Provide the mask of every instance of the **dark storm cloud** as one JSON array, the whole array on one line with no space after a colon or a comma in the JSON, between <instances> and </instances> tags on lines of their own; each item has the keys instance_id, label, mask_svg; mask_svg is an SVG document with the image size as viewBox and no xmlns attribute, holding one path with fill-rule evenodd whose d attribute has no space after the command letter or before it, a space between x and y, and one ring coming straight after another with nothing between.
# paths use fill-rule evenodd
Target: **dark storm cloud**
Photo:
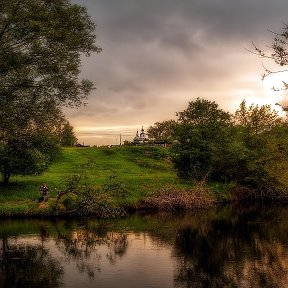
<instances>
[{"instance_id":1,"label":"dark storm cloud","mask_svg":"<svg viewBox=\"0 0 288 288\"><path fill-rule=\"evenodd\" d=\"M192 33L198 29L207 30L207 36L212 37L228 38L237 36L247 36L266 28L272 28L268 25L280 25L281 21L285 21L287 17L287 2L284 0L243 0L239 1L233 0L184 0L180 1L154 0L137 1L133 0L109 1L110 0L91 1L81 1L86 7L99 26L109 33L108 37L117 42L134 41L138 39L149 41L175 34L181 28Z\"/></svg>"},{"instance_id":2,"label":"dark storm cloud","mask_svg":"<svg viewBox=\"0 0 288 288\"><path fill-rule=\"evenodd\" d=\"M251 48L252 40L261 45L270 43L273 37L266 29L279 31L287 20L288 0L176 0L74 0L74 2L86 7L89 15L97 25L98 44L103 48L103 52L88 59L83 59L83 76L94 81L97 88L88 99L88 107L70 112L71 123L76 126L93 120L93 125L102 125L150 123L173 117L176 111L180 111L187 102L198 97L210 98L227 107L235 100L228 97L246 97L240 93L254 90L258 84L248 76L257 73L260 81L261 69L261 60L247 52L246 48ZM237 86L242 92L236 93Z\"/></svg>"}]
</instances>

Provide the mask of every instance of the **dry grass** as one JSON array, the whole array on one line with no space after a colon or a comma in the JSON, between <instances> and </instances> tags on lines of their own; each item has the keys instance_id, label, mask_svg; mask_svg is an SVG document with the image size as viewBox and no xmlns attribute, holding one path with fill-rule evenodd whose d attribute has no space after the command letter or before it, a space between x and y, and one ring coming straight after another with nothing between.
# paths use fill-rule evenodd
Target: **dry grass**
<instances>
[{"instance_id":1,"label":"dry grass","mask_svg":"<svg viewBox=\"0 0 288 288\"><path fill-rule=\"evenodd\" d=\"M148 209L167 211L182 210L190 210L203 209L215 206L216 202L217 202L210 191L204 185L200 184L194 188L190 190L175 190L175 188L171 187L164 188L154 195L147 198L141 201L141 208Z\"/></svg>"},{"instance_id":2,"label":"dry grass","mask_svg":"<svg viewBox=\"0 0 288 288\"><path fill-rule=\"evenodd\" d=\"M284 202L288 202L288 194L287 189L282 189L276 190L268 187L264 187L256 189L251 188L242 186L236 186L231 192L231 197L233 202L250 201L260 200L263 201L273 201Z\"/></svg>"}]
</instances>

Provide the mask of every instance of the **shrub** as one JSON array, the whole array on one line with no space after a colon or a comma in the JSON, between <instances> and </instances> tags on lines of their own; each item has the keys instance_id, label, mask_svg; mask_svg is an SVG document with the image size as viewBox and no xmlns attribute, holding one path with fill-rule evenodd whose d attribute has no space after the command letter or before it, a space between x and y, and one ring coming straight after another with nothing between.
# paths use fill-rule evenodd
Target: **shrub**
<instances>
[{"instance_id":1,"label":"shrub","mask_svg":"<svg viewBox=\"0 0 288 288\"><path fill-rule=\"evenodd\" d=\"M126 193L125 187L120 183L112 176L110 176L106 183L101 187L94 187L87 184L82 184L80 175L77 174L70 177L67 182L64 189L58 192L57 199L54 205L56 211L61 213L72 214L70 215L76 214L81 216L88 215L94 215L101 218L121 216L125 215L125 211L120 207L116 206L113 200L113 196L117 195L117 197L124 197Z\"/></svg>"}]
</instances>

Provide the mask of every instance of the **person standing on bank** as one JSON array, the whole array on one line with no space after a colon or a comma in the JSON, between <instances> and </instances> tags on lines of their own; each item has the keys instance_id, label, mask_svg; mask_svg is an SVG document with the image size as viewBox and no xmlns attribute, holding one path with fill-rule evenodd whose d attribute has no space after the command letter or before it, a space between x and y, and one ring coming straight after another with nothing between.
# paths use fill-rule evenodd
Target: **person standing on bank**
<instances>
[{"instance_id":1,"label":"person standing on bank","mask_svg":"<svg viewBox=\"0 0 288 288\"><path fill-rule=\"evenodd\" d=\"M46 183L42 183L39 189L40 193L40 195L39 202L43 202L42 201L46 202L48 199L48 194L49 188L47 184Z\"/></svg>"}]
</instances>

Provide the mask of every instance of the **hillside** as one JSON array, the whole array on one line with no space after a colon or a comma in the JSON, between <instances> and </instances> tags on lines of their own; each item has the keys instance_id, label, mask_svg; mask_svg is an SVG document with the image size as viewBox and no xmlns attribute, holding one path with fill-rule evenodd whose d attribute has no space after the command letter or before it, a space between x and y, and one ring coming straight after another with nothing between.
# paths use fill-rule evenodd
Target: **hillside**
<instances>
[{"instance_id":1,"label":"hillside","mask_svg":"<svg viewBox=\"0 0 288 288\"><path fill-rule=\"evenodd\" d=\"M50 198L56 197L58 191L64 188L69 178L74 175L81 175L84 183L96 187L101 187L111 180L125 187L126 194L125 199L121 199L121 205L134 205L142 199L169 187L175 189L188 189L189 183L179 179L174 171L170 161L168 150L157 147L138 147L86 148L65 148L62 154L56 162L52 164L46 172L42 175L28 176L24 177L18 176L11 177L11 182L9 186L0 188L0 215L33 215L39 213L37 198L39 197L39 187L42 182L47 183L50 189Z\"/></svg>"}]
</instances>

